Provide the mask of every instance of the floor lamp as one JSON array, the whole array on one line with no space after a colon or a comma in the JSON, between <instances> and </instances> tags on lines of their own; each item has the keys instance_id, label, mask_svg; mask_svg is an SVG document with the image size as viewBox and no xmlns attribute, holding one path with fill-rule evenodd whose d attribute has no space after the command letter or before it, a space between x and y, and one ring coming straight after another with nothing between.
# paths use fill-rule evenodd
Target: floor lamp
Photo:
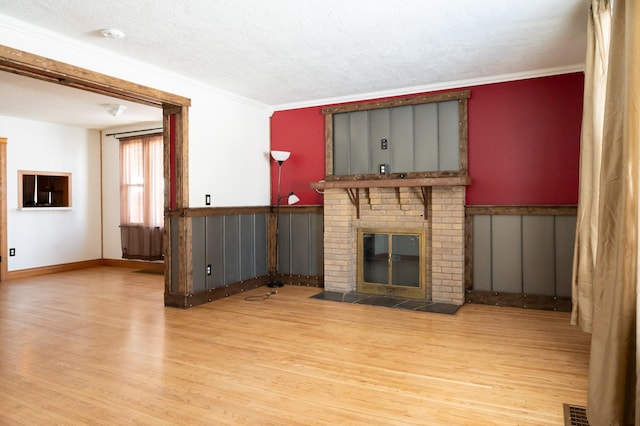
<instances>
[{"instance_id":1,"label":"floor lamp","mask_svg":"<svg viewBox=\"0 0 640 426\"><path fill-rule=\"evenodd\" d=\"M275 274L272 280L268 283L268 287L274 288L281 287L284 285L282 281L276 279L276 277L279 272L279 218L280 202L281 198L288 197L288 204L290 205L299 202L299 198L291 191L287 196L280 196L281 184L281 174L282 164L290 157L290 152L284 151L271 151L271 156L278 164L277 194L276 213L275 251Z\"/></svg>"}]
</instances>

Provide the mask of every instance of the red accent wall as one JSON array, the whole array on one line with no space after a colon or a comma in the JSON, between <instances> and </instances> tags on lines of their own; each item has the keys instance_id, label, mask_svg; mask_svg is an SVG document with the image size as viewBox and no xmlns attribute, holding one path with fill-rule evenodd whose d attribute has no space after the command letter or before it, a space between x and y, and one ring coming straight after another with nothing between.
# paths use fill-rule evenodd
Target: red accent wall
<instances>
[{"instance_id":1,"label":"red accent wall","mask_svg":"<svg viewBox=\"0 0 640 426\"><path fill-rule=\"evenodd\" d=\"M579 153L583 90L583 73L568 74L469 87L472 95L468 102L469 174L473 182L467 189L467 205L570 204L577 204ZM324 179L324 117L321 113L323 106L275 112L271 120L271 149L292 151L290 159L284 164L282 172L282 194L294 191L301 199L301 204L322 204L322 197L309 187L309 182ZM276 192L277 166L272 168L272 195ZM275 205L275 194L271 197Z\"/></svg>"},{"instance_id":2,"label":"red accent wall","mask_svg":"<svg viewBox=\"0 0 640 426\"><path fill-rule=\"evenodd\" d=\"M469 102L469 174L474 182L467 190L467 203L471 205L494 204L498 205L521 204L576 204L578 196L579 154L583 95L583 73L564 75L472 87Z\"/></svg>"},{"instance_id":3,"label":"red accent wall","mask_svg":"<svg viewBox=\"0 0 640 426\"><path fill-rule=\"evenodd\" d=\"M322 196L310 187L310 182L322 180L325 176L325 118L321 111L322 107L313 107L292 110L275 112L271 119L271 150L291 151L291 156L283 163L281 175L281 195L286 195L293 191L300 199L300 205L312 205L323 204ZM277 163L272 160L271 175L272 189L272 205L276 205L277 181Z\"/></svg>"}]
</instances>

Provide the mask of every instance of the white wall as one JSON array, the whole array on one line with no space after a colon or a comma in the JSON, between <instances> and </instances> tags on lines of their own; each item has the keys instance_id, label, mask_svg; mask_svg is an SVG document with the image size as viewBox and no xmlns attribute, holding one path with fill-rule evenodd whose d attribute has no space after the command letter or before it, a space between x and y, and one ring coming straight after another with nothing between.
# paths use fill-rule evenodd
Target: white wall
<instances>
[{"instance_id":1,"label":"white wall","mask_svg":"<svg viewBox=\"0 0 640 426\"><path fill-rule=\"evenodd\" d=\"M8 248L16 248L16 257L8 257L8 270L11 271L101 258L100 205L100 135L98 131L0 116L0 135L8 139L7 146L7 202ZM18 209L18 170L72 173L72 209Z\"/></svg>"},{"instance_id":2,"label":"white wall","mask_svg":"<svg viewBox=\"0 0 640 426\"><path fill-rule=\"evenodd\" d=\"M206 106L201 106L202 98L195 99L190 111L189 160L189 194L191 207L201 207L205 205L205 194L211 194L211 206L266 206L270 204L269 191L270 180L269 143L270 131L268 114L240 102L231 102L227 99L211 96L206 101Z\"/></svg>"},{"instance_id":3,"label":"white wall","mask_svg":"<svg viewBox=\"0 0 640 426\"><path fill-rule=\"evenodd\" d=\"M267 106L200 83L170 72L91 46L76 41L0 14L0 35L4 45L49 58L189 98L193 101L189 113L189 198L191 207L203 207L205 194L212 194L212 206L269 206L270 165L268 155L270 143L269 118L272 111Z\"/></svg>"}]
</instances>

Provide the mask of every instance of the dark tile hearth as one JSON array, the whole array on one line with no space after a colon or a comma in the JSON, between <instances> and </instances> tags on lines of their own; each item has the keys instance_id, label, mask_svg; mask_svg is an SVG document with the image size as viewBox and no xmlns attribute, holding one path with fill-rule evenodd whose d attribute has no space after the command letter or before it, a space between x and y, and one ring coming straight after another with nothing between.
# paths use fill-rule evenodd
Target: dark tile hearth
<instances>
[{"instance_id":1,"label":"dark tile hearth","mask_svg":"<svg viewBox=\"0 0 640 426\"><path fill-rule=\"evenodd\" d=\"M324 291L310 297L315 299L368 305L402 309L415 311L441 313L444 314L455 314L460 306L406 298L402 298L390 296L382 296L365 294L353 292L346 293L331 291Z\"/></svg>"}]
</instances>

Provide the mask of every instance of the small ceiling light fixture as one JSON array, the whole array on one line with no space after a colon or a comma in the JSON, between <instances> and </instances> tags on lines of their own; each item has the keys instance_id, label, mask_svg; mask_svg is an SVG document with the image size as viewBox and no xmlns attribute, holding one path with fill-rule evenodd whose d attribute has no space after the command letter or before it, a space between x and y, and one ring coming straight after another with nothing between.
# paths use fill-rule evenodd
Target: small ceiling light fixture
<instances>
[{"instance_id":1,"label":"small ceiling light fixture","mask_svg":"<svg viewBox=\"0 0 640 426\"><path fill-rule=\"evenodd\" d=\"M126 34L122 31L118 29L113 28L111 29L104 29L100 30L100 33L106 38L110 38L115 39L124 38Z\"/></svg>"},{"instance_id":2,"label":"small ceiling light fixture","mask_svg":"<svg viewBox=\"0 0 640 426\"><path fill-rule=\"evenodd\" d=\"M118 104L104 104L101 106L103 106L107 113L108 113L115 117L118 117L124 113L124 111L128 108L124 105Z\"/></svg>"}]
</instances>

